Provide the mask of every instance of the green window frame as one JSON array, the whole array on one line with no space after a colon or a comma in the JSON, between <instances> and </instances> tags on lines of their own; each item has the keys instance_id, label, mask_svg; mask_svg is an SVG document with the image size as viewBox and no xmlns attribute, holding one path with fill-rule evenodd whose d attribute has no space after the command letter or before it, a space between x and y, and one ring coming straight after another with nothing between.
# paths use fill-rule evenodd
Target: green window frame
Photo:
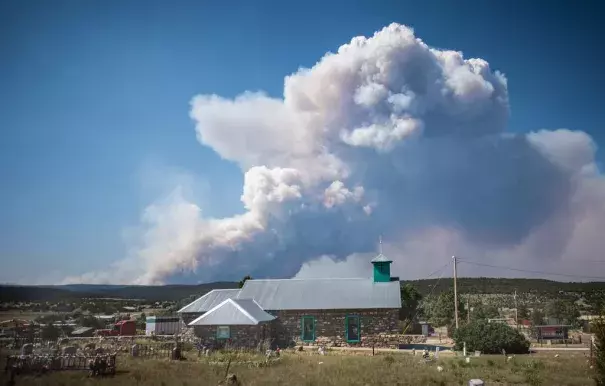
<instances>
[{"instance_id":1,"label":"green window frame","mask_svg":"<svg viewBox=\"0 0 605 386\"><path fill-rule=\"evenodd\" d=\"M301 340L305 342L311 342L315 341L316 320L314 316L306 316L306 315L301 318ZM310 323L310 328L308 327ZM305 330L306 325L307 329Z\"/></svg>"},{"instance_id":2,"label":"green window frame","mask_svg":"<svg viewBox=\"0 0 605 386\"><path fill-rule=\"evenodd\" d=\"M361 338L361 318L357 315L347 315L345 318L345 335L346 341L351 343L360 342ZM350 328L353 328L355 325L357 329L357 337L350 333Z\"/></svg>"},{"instance_id":3,"label":"green window frame","mask_svg":"<svg viewBox=\"0 0 605 386\"><path fill-rule=\"evenodd\" d=\"M216 334L216 338L219 339L230 339L230 326L217 326Z\"/></svg>"}]
</instances>

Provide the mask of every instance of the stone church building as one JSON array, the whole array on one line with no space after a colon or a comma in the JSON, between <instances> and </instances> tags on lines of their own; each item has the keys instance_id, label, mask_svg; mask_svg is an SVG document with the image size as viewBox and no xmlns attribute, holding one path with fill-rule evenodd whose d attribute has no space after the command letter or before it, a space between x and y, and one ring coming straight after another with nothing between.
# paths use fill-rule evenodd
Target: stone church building
<instances>
[{"instance_id":1,"label":"stone church building","mask_svg":"<svg viewBox=\"0 0 605 386\"><path fill-rule=\"evenodd\" d=\"M390 270L391 260L380 254L371 260L373 267L373 278L275 279L247 280L242 289L224 289L211 291L178 311L183 322L206 344L220 345L228 342L237 346L254 346L260 342L268 340L281 347L322 344L332 346L392 347L400 342L396 336L401 332L399 328L399 311L401 307L400 279L391 277Z\"/></svg>"}]
</instances>

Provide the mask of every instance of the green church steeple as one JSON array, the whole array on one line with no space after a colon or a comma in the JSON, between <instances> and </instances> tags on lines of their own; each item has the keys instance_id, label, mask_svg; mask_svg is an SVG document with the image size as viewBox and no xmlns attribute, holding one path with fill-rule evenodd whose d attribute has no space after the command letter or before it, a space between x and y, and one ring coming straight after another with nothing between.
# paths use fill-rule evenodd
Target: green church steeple
<instances>
[{"instance_id":1,"label":"green church steeple","mask_svg":"<svg viewBox=\"0 0 605 386\"><path fill-rule=\"evenodd\" d=\"M382 239L380 236L379 243L379 255L378 255L370 261L373 265L374 277L374 282L391 282L390 265L392 261L382 254Z\"/></svg>"}]
</instances>

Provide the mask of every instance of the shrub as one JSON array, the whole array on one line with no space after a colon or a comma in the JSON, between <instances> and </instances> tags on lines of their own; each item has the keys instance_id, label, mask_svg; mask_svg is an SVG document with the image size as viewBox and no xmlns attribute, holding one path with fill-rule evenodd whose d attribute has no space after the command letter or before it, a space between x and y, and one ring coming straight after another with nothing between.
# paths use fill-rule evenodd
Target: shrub
<instances>
[{"instance_id":1,"label":"shrub","mask_svg":"<svg viewBox=\"0 0 605 386\"><path fill-rule=\"evenodd\" d=\"M605 385L605 318L602 314L600 317L592 322L592 329L595 335L594 353L595 355L594 359L596 367L594 378L596 385Z\"/></svg>"},{"instance_id":2,"label":"shrub","mask_svg":"<svg viewBox=\"0 0 605 386\"><path fill-rule=\"evenodd\" d=\"M529 350L530 343L521 333L507 325L498 323L489 323L485 321L476 321L459 328L454 331L453 338L455 342L455 350L462 350L465 341L467 350L472 351L480 351L486 354L500 354L504 348L506 353L517 354L527 353Z\"/></svg>"}]
</instances>

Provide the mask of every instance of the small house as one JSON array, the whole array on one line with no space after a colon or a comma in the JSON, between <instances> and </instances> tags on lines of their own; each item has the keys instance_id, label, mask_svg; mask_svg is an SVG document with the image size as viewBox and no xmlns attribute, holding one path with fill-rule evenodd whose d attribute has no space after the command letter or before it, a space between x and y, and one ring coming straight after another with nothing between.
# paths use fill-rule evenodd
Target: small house
<instances>
[{"instance_id":1,"label":"small house","mask_svg":"<svg viewBox=\"0 0 605 386\"><path fill-rule=\"evenodd\" d=\"M179 317L171 316L151 316L146 318L145 335L173 335L178 333L181 327L181 322Z\"/></svg>"},{"instance_id":2,"label":"small house","mask_svg":"<svg viewBox=\"0 0 605 386\"><path fill-rule=\"evenodd\" d=\"M257 345L272 337L272 329L271 322L277 318L266 312L252 299L227 299L190 323L189 325L193 327L196 335L206 341L212 341L217 343L235 342L237 346L252 347Z\"/></svg>"},{"instance_id":3,"label":"small house","mask_svg":"<svg viewBox=\"0 0 605 386\"><path fill-rule=\"evenodd\" d=\"M569 338L569 334L570 325L543 325L539 326L535 326L537 338L539 340L566 340Z\"/></svg>"},{"instance_id":4,"label":"small house","mask_svg":"<svg viewBox=\"0 0 605 386\"><path fill-rule=\"evenodd\" d=\"M178 311L184 323L194 329L196 335L205 342L214 344L224 342L228 339L234 344L252 345L263 339L268 339L280 346L324 344L330 346L383 346L396 345L392 337L401 333L399 326L399 311L401 307L400 279L391 277L390 268L392 261L380 253L371 262L373 269L373 278L275 279L247 280L241 289L213 290ZM253 337L246 342L241 342L244 336ZM241 331L249 332L248 336Z\"/></svg>"}]
</instances>

